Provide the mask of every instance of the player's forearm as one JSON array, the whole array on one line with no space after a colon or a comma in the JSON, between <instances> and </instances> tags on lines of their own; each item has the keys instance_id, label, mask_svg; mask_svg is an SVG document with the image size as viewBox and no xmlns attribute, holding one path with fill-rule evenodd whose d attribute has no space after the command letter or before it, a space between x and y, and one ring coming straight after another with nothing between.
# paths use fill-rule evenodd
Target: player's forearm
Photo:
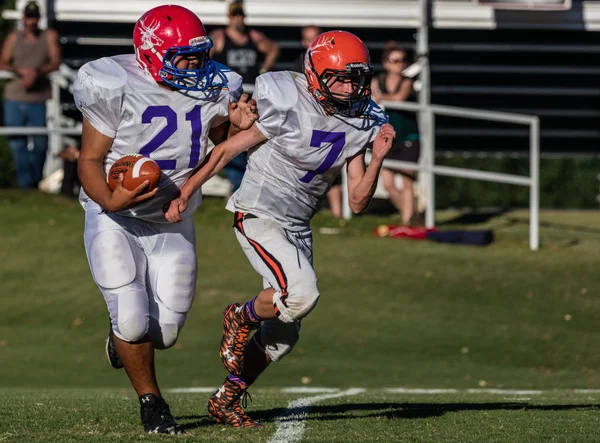
<instances>
[{"instance_id":1,"label":"player's forearm","mask_svg":"<svg viewBox=\"0 0 600 443\"><path fill-rule=\"evenodd\" d=\"M366 170L364 175L356 185L349 190L349 203L350 207L355 214L357 214L365 210L369 204L375 192L379 175L382 165L382 160L378 160L373 158Z\"/></svg>"},{"instance_id":2,"label":"player's forearm","mask_svg":"<svg viewBox=\"0 0 600 443\"><path fill-rule=\"evenodd\" d=\"M78 174L83 188L88 196L102 207L108 211L111 211L111 207L110 202L112 193L107 183L102 164L94 160L85 159L80 157L78 161Z\"/></svg>"},{"instance_id":3,"label":"player's forearm","mask_svg":"<svg viewBox=\"0 0 600 443\"><path fill-rule=\"evenodd\" d=\"M228 152L223 142L216 147L209 153L204 163L193 173L182 187L180 191L183 198L189 199L194 193L200 189L202 185L224 168L235 155Z\"/></svg>"}]
</instances>

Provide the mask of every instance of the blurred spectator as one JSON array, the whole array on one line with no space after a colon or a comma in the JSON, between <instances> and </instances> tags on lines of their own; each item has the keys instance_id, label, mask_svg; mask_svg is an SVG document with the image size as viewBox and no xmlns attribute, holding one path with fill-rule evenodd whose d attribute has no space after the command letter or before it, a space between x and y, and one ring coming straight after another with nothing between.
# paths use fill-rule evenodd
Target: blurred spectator
<instances>
[{"instance_id":1,"label":"blurred spectator","mask_svg":"<svg viewBox=\"0 0 600 443\"><path fill-rule=\"evenodd\" d=\"M214 45L211 51L211 59L226 65L242 76L244 84L254 84L257 76L272 69L277 59L279 52L278 45L260 32L254 29L247 28L245 24L245 14L242 2L233 2L229 4L228 15L228 27L214 30L210 35L213 41ZM246 168L247 153L245 152L235 157L224 169L232 186L232 192L236 191L240 185Z\"/></svg>"},{"instance_id":2,"label":"blurred spectator","mask_svg":"<svg viewBox=\"0 0 600 443\"><path fill-rule=\"evenodd\" d=\"M272 69L277 59L279 52L278 45L260 32L254 29L247 28L245 24L245 14L242 2L234 2L229 5L228 21L228 27L214 30L210 35L214 44L211 54L212 59L226 65L241 75L245 84L253 84L257 76Z\"/></svg>"},{"instance_id":3,"label":"blurred spectator","mask_svg":"<svg viewBox=\"0 0 600 443\"><path fill-rule=\"evenodd\" d=\"M39 26L40 10L36 2L31 1L26 4L23 13L23 30L11 33L4 42L0 59L0 70L10 71L17 74L18 78L7 83L4 89L4 125L13 127L32 126L46 127L46 102L51 96L51 86L47 74L58 69L61 62L61 55L57 32L52 29L41 30ZM33 136L32 150L28 149L27 136L9 136L9 144L13 155L18 185L23 188L36 187L42 178L48 143L47 136Z\"/></svg>"},{"instance_id":4,"label":"blurred spectator","mask_svg":"<svg viewBox=\"0 0 600 443\"><path fill-rule=\"evenodd\" d=\"M298 57L293 63L291 71L303 73L304 57L306 50L315 38L321 33L321 29L319 27L312 25L302 27L301 32L301 42L303 50Z\"/></svg>"},{"instance_id":5,"label":"blurred spectator","mask_svg":"<svg viewBox=\"0 0 600 443\"><path fill-rule=\"evenodd\" d=\"M402 72L406 69L409 63L406 51L399 47L396 42L390 41L385 46L382 55L382 63L384 71L372 79L372 90L373 98L376 102L387 101L407 101L413 93L413 80L403 76ZM397 137L394 145L388 154L387 159L418 163L420 151L418 128L415 113L395 110L387 110L390 120L396 131ZM400 170L392 170L382 167L381 174L382 181L392 203L401 214L403 223L408 224L414 221L415 213L414 182L416 175L414 171ZM402 177L402 189L398 189L395 184L396 173L400 173Z\"/></svg>"}]
</instances>

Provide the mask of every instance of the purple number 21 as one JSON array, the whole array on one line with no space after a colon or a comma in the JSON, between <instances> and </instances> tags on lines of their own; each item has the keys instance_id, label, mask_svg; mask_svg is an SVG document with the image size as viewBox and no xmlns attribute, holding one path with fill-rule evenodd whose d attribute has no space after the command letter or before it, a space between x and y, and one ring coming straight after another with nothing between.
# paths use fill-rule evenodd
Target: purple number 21
<instances>
[{"instance_id":1,"label":"purple number 21","mask_svg":"<svg viewBox=\"0 0 600 443\"><path fill-rule=\"evenodd\" d=\"M164 128L145 145L141 149L139 153L150 158L150 154L160 148L177 130L177 114L170 106L149 106L142 115L142 124L151 124L154 118L162 118L166 119L166 124ZM191 149L188 167L195 168L199 160L201 146L200 139L202 131L201 112L201 105L196 105L191 111L186 114L186 120L191 122L192 135L191 136ZM156 160L156 162L162 170L172 170L176 169L176 159L170 159L168 160Z\"/></svg>"},{"instance_id":2,"label":"purple number 21","mask_svg":"<svg viewBox=\"0 0 600 443\"><path fill-rule=\"evenodd\" d=\"M316 130L313 130L310 146L318 149L323 143L330 143L331 145L330 149L324 161L316 170L307 172L300 180L304 183L308 183L318 174L322 174L332 167L343 149L345 144L345 132L332 132Z\"/></svg>"}]
</instances>

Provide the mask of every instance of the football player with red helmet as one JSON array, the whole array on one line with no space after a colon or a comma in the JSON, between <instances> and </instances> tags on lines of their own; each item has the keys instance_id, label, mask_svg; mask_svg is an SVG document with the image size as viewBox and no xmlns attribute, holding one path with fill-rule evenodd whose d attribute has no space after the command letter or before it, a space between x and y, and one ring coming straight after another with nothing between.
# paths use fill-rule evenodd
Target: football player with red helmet
<instances>
[{"instance_id":1,"label":"football player with red helmet","mask_svg":"<svg viewBox=\"0 0 600 443\"><path fill-rule=\"evenodd\" d=\"M278 361L290 352L299 338L300 322L316 305L320 295L312 262L312 237L310 222L329 188L342 167L347 167L349 200L352 211L359 213L366 208L375 190L382 163L392 144L395 133L384 112L371 99L370 83L373 71L367 48L359 38L349 32L331 31L319 35L306 51L304 75L292 72L272 72L257 77L254 95L260 116L255 124L216 147L204 165L183 185L181 196L172 202L165 216L171 221L179 221L188 204L188 197L238 153L249 149L248 164L241 186L230 199L226 208L234 213L234 225L236 236L253 267L263 278L265 289L246 303L234 303L225 310L220 351L222 361L229 374L222 386L209 400L208 413L218 421L237 427L251 427L259 425L240 407L240 398L272 361ZM372 159L367 168L364 158L366 147L372 147Z\"/></svg>"},{"instance_id":2,"label":"football player with red helmet","mask_svg":"<svg viewBox=\"0 0 600 443\"><path fill-rule=\"evenodd\" d=\"M83 116L82 147L78 165L82 186L80 200L85 210L85 247L94 280L105 298L111 322L106 348L110 364L116 368L124 368L139 398L144 431L151 433L179 434L179 428L159 390L154 369L154 349L168 349L174 345L184 324L195 294L196 266L195 236L192 215L202 200L200 192L193 193L182 223L172 224L165 220L163 207L179 195L179 189L206 156L209 137L215 144L250 126L255 118L255 106L244 97L235 105L241 94L241 77L226 67L210 60L209 53L212 44L200 19L191 11L180 6L166 5L151 9L138 20L133 31L135 53L104 58L88 63L81 68L74 86L75 101ZM118 158L134 154L154 159L162 171L157 189L146 193L147 182L132 190L125 189L120 179L113 191L107 185L107 173Z\"/></svg>"}]
</instances>

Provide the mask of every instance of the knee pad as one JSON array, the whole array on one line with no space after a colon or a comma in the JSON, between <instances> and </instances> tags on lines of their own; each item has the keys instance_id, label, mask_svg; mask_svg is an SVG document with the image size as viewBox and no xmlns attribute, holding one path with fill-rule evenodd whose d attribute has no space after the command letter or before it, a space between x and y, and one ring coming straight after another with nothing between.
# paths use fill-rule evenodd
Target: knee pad
<instances>
[{"instance_id":1,"label":"knee pad","mask_svg":"<svg viewBox=\"0 0 600 443\"><path fill-rule=\"evenodd\" d=\"M148 333L148 320L146 316L136 313L132 313L132 315L125 315L123 314L119 315L117 320L118 330L114 331L117 336L123 340L130 343L139 341Z\"/></svg>"},{"instance_id":2,"label":"knee pad","mask_svg":"<svg viewBox=\"0 0 600 443\"><path fill-rule=\"evenodd\" d=\"M185 323L187 314L178 314L174 319L171 315L170 322L160 322L152 317L150 320L150 327L149 331L151 340L155 349L163 350L172 347L177 341L179 334Z\"/></svg>"},{"instance_id":3,"label":"knee pad","mask_svg":"<svg viewBox=\"0 0 600 443\"><path fill-rule=\"evenodd\" d=\"M320 296L317 286L316 281L309 282L298 283L290 286L287 294L277 291L273 297L273 302L278 312L278 318L283 322L288 323L300 320L311 312L316 305Z\"/></svg>"},{"instance_id":4,"label":"knee pad","mask_svg":"<svg viewBox=\"0 0 600 443\"><path fill-rule=\"evenodd\" d=\"M165 260L161 267L158 274L156 292L161 302L171 311L179 313L187 313L190 309L193 303L195 292L196 283L197 265L194 253L184 256L178 256L170 261Z\"/></svg>"},{"instance_id":5,"label":"knee pad","mask_svg":"<svg viewBox=\"0 0 600 443\"><path fill-rule=\"evenodd\" d=\"M276 319L263 322L260 330L256 332L252 339L253 339L261 351L268 355L272 361L277 362L290 353L299 339L300 322L285 323Z\"/></svg>"},{"instance_id":6,"label":"knee pad","mask_svg":"<svg viewBox=\"0 0 600 443\"><path fill-rule=\"evenodd\" d=\"M114 289L119 288L133 282L136 276L136 267L134 257L128 240L124 233L118 230L111 230L99 233L93 240L89 250L89 255L90 267L95 281L101 288L108 289Z\"/></svg>"}]
</instances>

